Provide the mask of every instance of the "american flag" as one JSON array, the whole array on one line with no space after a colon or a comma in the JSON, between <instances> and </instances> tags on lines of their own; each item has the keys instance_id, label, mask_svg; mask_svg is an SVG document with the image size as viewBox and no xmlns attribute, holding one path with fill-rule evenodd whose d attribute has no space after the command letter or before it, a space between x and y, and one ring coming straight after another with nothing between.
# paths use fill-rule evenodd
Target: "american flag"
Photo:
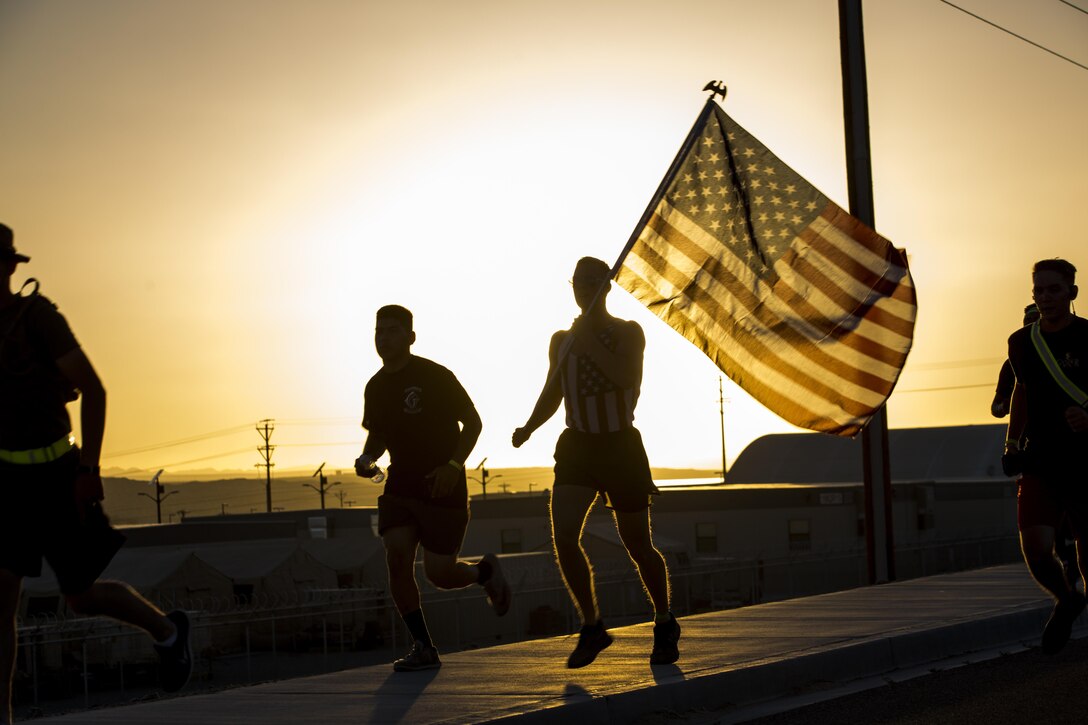
<instances>
[{"instance_id":1,"label":"american flag","mask_svg":"<svg viewBox=\"0 0 1088 725\"><path fill-rule=\"evenodd\" d=\"M911 348L916 310L915 292L904 252L825 197L723 112L715 102L708 101L671 176L646 222L641 224L615 278L619 284L709 356L733 381L782 418L801 428L854 437L889 397Z\"/></svg>"}]
</instances>

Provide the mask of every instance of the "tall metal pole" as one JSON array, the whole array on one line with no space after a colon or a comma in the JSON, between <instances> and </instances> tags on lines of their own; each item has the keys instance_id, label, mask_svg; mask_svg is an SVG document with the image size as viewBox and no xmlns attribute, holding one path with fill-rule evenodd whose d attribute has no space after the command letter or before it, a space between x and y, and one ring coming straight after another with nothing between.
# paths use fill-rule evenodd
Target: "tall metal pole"
<instances>
[{"instance_id":1,"label":"tall metal pole","mask_svg":"<svg viewBox=\"0 0 1088 725\"><path fill-rule=\"evenodd\" d=\"M719 375L719 404L721 440L722 476L722 482L723 486L727 482L726 461L725 433L724 420L724 397L722 376Z\"/></svg>"},{"instance_id":2,"label":"tall metal pole","mask_svg":"<svg viewBox=\"0 0 1088 725\"><path fill-rule=\"evenodd\" d=\"M848 184L850 213L875 229L866 75L861 0L839 0L840 42L842 71ZM883 406L862 431L862 449L868 572L870 584L895 580L894 543L892 524L892 495L888 449L888 432L886 411Z\"/></svg>"}]
</instances>

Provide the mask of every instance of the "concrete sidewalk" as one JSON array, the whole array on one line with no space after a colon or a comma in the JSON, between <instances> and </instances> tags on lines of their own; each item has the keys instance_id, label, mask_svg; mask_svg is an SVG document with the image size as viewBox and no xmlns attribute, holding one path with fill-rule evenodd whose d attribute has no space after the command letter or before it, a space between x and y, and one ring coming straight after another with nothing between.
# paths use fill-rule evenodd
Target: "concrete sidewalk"
<instances>
[{"instance_id":1,"label":"concrete sidewalk","mask_svg":"<svg viewBox=\"0 0 1088 725\"><path fill-rule=\"evenodd\" d=\"M613 629L616 642L587 669L565 670L565 659L577 640L572 635L444 655L442 670L417 673L393 673L389 665L366 667L325 675L50 718L44 721L73 725L88 723L157 725L251 723L274 725L309 721L327 725L343 723L582 723L651 723L688 713L745 706L789 696L806 689L831 686L1005 645L1035 644L1052 606L1020 564L913 580L682 618L681 660L675 665L650 667L647 660L652 638L650 623Z\"/></svg>"}]
</instances>

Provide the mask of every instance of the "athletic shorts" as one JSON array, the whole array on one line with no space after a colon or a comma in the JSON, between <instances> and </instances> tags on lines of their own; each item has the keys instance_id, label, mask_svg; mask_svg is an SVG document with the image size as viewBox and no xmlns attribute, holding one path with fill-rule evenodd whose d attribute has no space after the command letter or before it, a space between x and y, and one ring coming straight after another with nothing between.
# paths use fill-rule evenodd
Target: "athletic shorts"
<instances>
[{"instance_id":1,"label":"athletic shorts","mask_svg":"<svg viewBox=\"0 0 1088 725\"><path fill-rule=\"evenodd\" d=\"M396 496L385 493L378 497L378 526L380 536L388 529L403 526L415 526L419 534L420 543L426 551L442 555L455 555L460 551L469 521L469 510L466 504L459 507L441 505L441 501Z\"/></svg>"},{"instance_id":2,"label":"athletic shorts","mask_svg":"<svg viewBox=\"0 0 1088 725\"><path fill-rule=\"evenodd\" d=\"M616 511L633 513L650 507L651 496L660 493L653 481L647 457L639 431L633 428L611 433L587 433L568 428L560 435L555 449L554 486L579 486L594 489L604 496L607 506Z\"/></svg>"},{"instance_id":3,"label":"athletic shorts","mask_svg":"<svg viewBox=\"0 0 1088 725\"><path fill-rule=\"evenodd\" d=\"M1088 494L1085 490L1085 483L1080 481L1074 482L1058 481L1051 477L1035 474L1024 474L1018 481L1017 519L1020 530L1037 526L1048 526L1057 530L1066 516L1076 535L1088 534Z\"/></svg>"},{"instance_id":4,"label":"athletic shorts","mask_svg":"<svg viewBox=\"0 0 1088 725\"><path fill-rule=\"evenodd\" d=\"M74 499L74 485L79 457L78 451L74 450L53 462L31 465L17 465L0 462L0 567L22 577L40 577L43 557L56 575L60 591L66 595L75 595L86 591L100 576L125 541L125 537L111 526L99 503L86 507L82 521Z\"/></svg>"}]
</instances>

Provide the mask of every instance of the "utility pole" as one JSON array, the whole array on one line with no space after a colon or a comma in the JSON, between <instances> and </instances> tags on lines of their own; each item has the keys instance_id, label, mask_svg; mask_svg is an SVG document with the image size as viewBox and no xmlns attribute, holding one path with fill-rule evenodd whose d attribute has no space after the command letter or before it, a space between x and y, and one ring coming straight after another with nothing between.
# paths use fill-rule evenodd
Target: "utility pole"
<instances>
[{"instance_id":1,"label":"utility pole","mask_svg":"<svg viewBox=\"0 0 1088 725\"><path fill-rule=\"evenodd\" d=\"M724 397L722 376L719 374L719 407L721 431L721 447L722 469L722 485L726 484L727 480L726 465L725 431L724 420Z\"/></svg>"},{"instance_id":2,"label":"utility pole","mask_svg":"<svg viewBox=\"0 0 1088 725\"><path fill-rule=\"evenodd\" d=\"M162 523L161 510L162 501L171 496L179 492L175 490L168 493L164 493L164 486L159 483L160 475L164 472L161 468L153 477L149 483L154 487L155 493L154 495L142 492L138 492L138 496L143 496L155 501L156 505L157 521L158 525Z\"/></svg>"},{"instance_id":3,"label":"utility pole","mask_svg":"<svg viewBox=\"0 0 1088 725\"><path fill-rule=\"evenodd\" d=\"M269 444L270 438L274 428L274 421L271 419L263 419L257 423L256 431L262 436L264 443L264 447L257 449L264 459L264 463L255 464L256 467L264 466L266 471L266 512L272 513L271 483L271 476L270 469L275 465L271 461L272 452L275 447Z\"/></svg>"},{"instance_id":4,"label":"utility pole","mask_svg":"<svg viewBox=\"0 0 1088 725\"><path fill-rule=\"evenodd\" d=\"M320 505L321 511L325 509L325 492L335 486L341 485L337 481L329 485L326 477L323 473L323 468L326 464L324 461L311 477L319 477L319 486L308 483L303 484L303 487L308 487L318 492L320 497ZM341 508L343 500L341 497Z\"/></svg>"}]
</instances>

